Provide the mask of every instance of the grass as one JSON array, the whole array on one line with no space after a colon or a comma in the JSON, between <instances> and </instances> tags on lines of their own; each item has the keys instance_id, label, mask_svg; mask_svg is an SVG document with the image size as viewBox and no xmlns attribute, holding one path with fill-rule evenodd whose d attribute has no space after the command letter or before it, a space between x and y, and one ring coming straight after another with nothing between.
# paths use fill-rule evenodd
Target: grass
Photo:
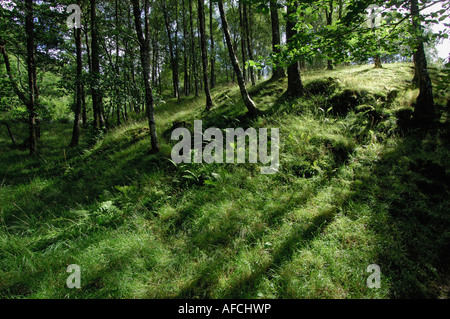
<instances>
[{"instance_id":1,"label":"grass","mask_svg":"<svg viewBox=\"0 0 450 319\"><path fill-rule=\"evenodd\" d=\"M444 107L441 124L427 132L414 131L406 133L396 125L396 111L410 107L417 92L407 88L413 73L408 64L392 64L379 71L363 66L304 74L305 86L315 92L292 102L282 98L286 82L260 82L248 90L263 113L259 118L248 119L237 88L231 85L213 90L215 108L208 114L203 113L204 97L169 100L157 107L157 124L162 147L160 154L151 155L146 121L135 121L114 129L90 148L86 137L79 148L66 149L70 136L70 125L44 124L40 156L30 159L25 151L9 149L7 132L0 133L0 298L401 298L420 297L435 298L448 296L448 250L450 241L448 125ZM174 165L169 159L173 143L168 134L174 122L190 122L202 118L206 127L280 127L280 172L274 175L261 175L257 164L208 164ZM356 103L372 107L360 111L355 107L342 114L334 114L332 101L342 97L346 90L357 96ZM68 289L66 267L71 264L80 264L82 289ZM382 272L380 289L368 289L366 268L377 263ZM333 78L334 88L323 91L317 83ZM399 90L398 97L387 104L383 98L394 89ZM14 133L23 139L26 132L15 126Z\"/></svg>"}]
</instances>

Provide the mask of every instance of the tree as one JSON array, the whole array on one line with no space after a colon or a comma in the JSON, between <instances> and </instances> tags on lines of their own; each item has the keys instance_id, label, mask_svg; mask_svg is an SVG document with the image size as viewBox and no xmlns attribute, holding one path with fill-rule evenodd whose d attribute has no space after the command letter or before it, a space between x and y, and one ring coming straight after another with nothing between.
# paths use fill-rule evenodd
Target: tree
<instances>
[{"instance_id":1,"label":"tree","mask_svg":"<svg viewBox=\"0 0 450 319\"><path fill-rule=\"evenodd\" d=\"M36 50L34 34L33 0L25 0L25 26L27 37L27 58L28 80L28 104L27 104L29 120L29 133L30 131L29 146L30 154L33 155L37 153L37 142L36 119L37 116L36 111L36 105L38 96L37 85Z\"/></svg>"},{"instance_id":2,"label":"tree","mask_svg":"<svg viewBox=\"0 0 450 319\"><path fill-rule=\"evenodd\" d=\"M245 31L247 48L248 52L248 56L251 61L253 61L253 52L251 34L251 29L249 25L251 22L249 24L249 20L251 20L251 11L251 7L247 7L247 6L244 2L243 7L243 20ZM255 76L253 67L249 65L250 77L253 87L256 83Z\"/></svg>"},{"instance_id":3,"label":"tree","mask_svg":"<svg viewBox=\"0 0 450 319\"><path fill-rule=\"evenodd\" d=\"M186 14L187 16L185 0L182 0L182 14L183 36L183 53L184 75L184 95L187 96L189 95L189 85L188 56L188 34L187 19Z\"/></svg>"},{"instance_id":4,"label":"tree","mask_svg":"<svg viewBox=\"0 0 450 319\"><path fill-rule=\"evenodd\" d=\"M103 130L105 125L103 111L103 98L100 86L100 56L99 52L98 31L97 27L96 4L96 0L91 0L91 6L90 10L91 16L91 56L92 70L91 68L92 83L91 88L93 105L94 121L94 130L96 131Z\"/></svg>"},{"instance_id":5,"label":"tree","mask_svg":"<svg viewBox=\"0 0 450 319\"><path fill-rule=\"evenodd\" d=\"M379 46L380 47L378 38L376 30L376 13L377 13L375 8L373 8L371 14L373 15L369 18L371 19L370 23L371 27L373 30L373 40L375 44L377 50L379 50ZM379 69L383 68L382 65L381 57L378 51L376 53L373 59L374 61L374 67L375 69Z\"/></svg>"},{"instance_id":6,"label":"tree","mask_svg":"<svg viewBox=\"0 0 450 319\"><path fill-rule=\"evenodd\" d=\"M200 33L201 39L201 50L202 56L203 74L204 88L206 96L206 111L208 111L212 108L213 104L210 91L208 75L208 60L206 44L205 16L204 4L204 0L198 0L198 12Z\"/></svg>"},{"instance_id":7,"label":"tree","mask_svg":"<svg viewBox=\"0 0 450 319\"><path fill-rule=\"evenodd\" d=\"M417 79L419 90L419 95L415 103L414 112L415 121L420 125L428 125L434 116L435 109L432 83L428 71L423 39L423 32L420 20L420 12L418 2L418 0L410 0L410 5L415 47L414 52L414 60L415 74L417 75Z\"/></svg>"},{"instance_id":8,"label":"tree","mask_svg":"<svg viewBox=\"0 0 450 319\"><path fill-rule=\"evenodd\" d=\"M193 0L188 0L189 2L189 6L190 26L191 50L192 66L192 72L194 79L194 84L195 96L197 97L199 94L198 79L197 68L196 49L194 33L194 28L193 24L194 18L193 12L192 3Z\"/></svg>"},{"instance_id":9,"label":"tree","mask_svg":"<svg viewBox=\"0 0 450 319\"><path fill-rule=\"evenodd\" d=\"M211 79L210 84L211 88L215 88L215 48L214 35L214 31L213 14L214 8L213 4L214 4L213 0L210 0L209 4L210 10L210 14L209 18L210 22L210 42L211 48L210 46L211 55L210 59L211 69L211 76L210 74Z\"/></svg>"},{"instance_id":10,"label":"tree","mask_svg":"<svg viewBox=\"0 0 450 319\"><path fill-rule=\"evenodd\" d=\"M278 5L277 0L271 0L270 3L271 25L272 25L272 46L273 54L276 55L281 53L281 47L280 49L281 42L280 29L280 25L278 11ZM277 80L286 77L286 74L284 69L282 66L275 64L273 68L273 72L271 80Z\"/></svg>"},{"instance_id":11,"label":"tree","mask_svg":"<svg viewBox=\"0 0 450 319\"><path fill-rule=\"evenodd\" d=\"M243 7L242 0L239 0L239 4L238 8L239 12L239 19L240 39L242 60L243 76L244 81L246 84L248 80L247 77L247 70L246 65L247 57L246 50L247 52L246 43L247 38L246 38L244 22L243 13Z\"/></svg>"},{"instance_id":12,"label":"tree","mask_svg":"<svg viewBox=\"0 0 450 319\"><path fill-rule=\"evenodd\" d=\"M164 0L162 4L164 19L168 37L169 50L170 58L170 63L172 71L173 94L174 98L180 98L179 89L179 81L178 58L178 31L179 27L178 18L178 10L177 1L175 1L175 11L176 15L175 22L176 27L175 30L175 34L173 37L172 34L171 25L173 24L169 17L168 7L167 4L167 0Z\"/></svg>"},{"instance_id":13,"label":"tree","mask_svg":"<svg viewBox=\"0 0 450 319\"><path fill-rule=\"evenodd\" d=\"M73 129L72 138L70 145L72 147L79 145L80 133L80 120L82 108L82 55L81 28L75 27L74 32L75 37L76 53L77 66L76 69L76 88L75 92L76 96L75 113L74 125ZM80 5L80 0L77 0L77 5Z\"/></svg>"},{"instance_id":14,"label":"tree","mask_svg":"<svg viewBox=\"0 0 450 319\"><path fill-rule=\"evenodd\" d=\"M288 87L286 95L290 97L298 97L303 95L304 90L301 78L299 62L294 60L294 63L290 64L287 71L288 75ZM294 44L297 33L296 29L297 20L296 16L298 4L297 2L287 3L287 21L286 28L287 44L292 46Z\"/></svg>"},{"instance_id":15,"label":"tree","mask_svg":"<svg viewBox=\"0 0 450 319\"><path fill-rule=\"evenodd\" d=\"M148 15L150 6L149 0L144 0L144 29L142 29L141 20L141 15L142 11L140 8L139 0L131 0L132 4L136 30L140 49L140 54L143 71L144 84L145 88L145 95L146 113L149 125L151 141L151 151L154 153L159 152L160 148L156 130L155 113L154 109L155 105L151 83L150 72L151 74L151 58L150 54L151 46L151 41Z\"/></svg>"},{"instance_id":16,"label":"tree","mask_svg":"<svg viewBox=\"0 0 450 319\"><path fill-rule=\"evenodd\" d=\"M329 4L328 2L329 8L325 7L325 11L326 19L327 26L331 26L333 23L333 11L334 9L333 4L333 0L329 0ZM332 70L334 69L333 65L333 61L330 59L328 59L327 62L327 70Z\"/></svg>"},{"instance_id":17,"label":"tree","mask_svg":"<svg viewBox=\"0 0 450 319\"><path fill-rule=\"evenodd\" d=\"M220 0L218 3L221 18L222 26L231 62L233 66L237 79L240 90L244 103L248 110L248 112L252 115L258 114L258 109L253 101L250 97L246 88L243 75L237 58L234 50L229 29L228 23L225 12L223 2L224 1Z\"/></svg>"}]
</instances>

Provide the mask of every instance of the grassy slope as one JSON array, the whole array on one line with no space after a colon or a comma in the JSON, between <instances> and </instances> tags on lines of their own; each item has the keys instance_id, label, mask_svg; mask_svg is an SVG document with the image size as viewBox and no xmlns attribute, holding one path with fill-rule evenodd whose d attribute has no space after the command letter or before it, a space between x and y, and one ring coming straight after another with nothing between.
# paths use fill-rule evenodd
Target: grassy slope
<instances>
[{"instance_id":1,"label":"grassy slope","mask_svg":"<svg viewBox=\"0 0 450 319\"><path fill-rule=\"evenodd\" d=\"M281 99L285 82L261 83L249 90L265 115L253 120L247 120L236 87L220 87L213 92L217 107L208 115L202 114L203 98L186 98L180 103L171 100L159 107L157 120L163 151L157 155L148 155L149 143L146 121L131 123L115 129L91 149L85 144L77 149L62 151L70 139L70 126L54 124L44 126L42 156L30 160L24 151L10 151L5 131L0 136L0 297L65 298L366 298L435 297L444 293L450 239L448 181L443 178L442 167L449 168L448 127L445 123L425 135L419 132L401 134L396 124L395 111L409 105L417 93L406 89L413 73L407 64L396 64L377 71L367 67L353 67L332 72L312 72L305 75L305 83L313 91L315 80L331 77L338 79L339 88L329 96L317 94L289 102ZM169 160L172 142L168 141L167 132L175 121L191 122L202 117L207 127L279 127L281 131L281 169L277 175L261 175L257 164L235 165L173 165ZM345 116L333 116L329 101L345 89L366 93L359 104L370 104L375 112L350 112ZM68 264L80 264L82 273L82 289L69 290L66 286ZM380 264L382 275L381 289L367 289L367 267L371 264ZM393 88L400 91L397 101L383 108L379 99Z\"/></svg>"}]
</instances>

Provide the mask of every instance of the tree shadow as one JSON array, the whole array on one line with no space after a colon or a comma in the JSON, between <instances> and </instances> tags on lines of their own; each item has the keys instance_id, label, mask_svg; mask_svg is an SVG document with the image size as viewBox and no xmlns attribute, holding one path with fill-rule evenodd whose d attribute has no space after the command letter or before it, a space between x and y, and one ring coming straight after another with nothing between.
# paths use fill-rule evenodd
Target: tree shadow
<instances>
[{"instance_id":1,"label":"tree shadow","mask_svg":"<svg viewBox=\"0 0 450 319\"><path fill-rule=\"evenodd\" d=\"M448 154L444 150L440 138L441 134L448 134L449 126L440 124L427 131L416 130L405 135L398 147L384 154L382 159L375 164L370 175L362 178L360 183L355 184L353 201L370 202L374 211L380 212L379 215L374 215L370 222L370 227L378 232L379 239L379 262L383 273L390 277L391 298L438 298L441 293L438 281L449 278L450 224L450 195L450 177L446 171L448 167Z\"/></svg>"},{"instance_id":2,"label":"tree shadow","mask_svg":"<svg viewBox=\"0 0 450 319\"><path fill-rule=\"evenodd\" d=\"M276 229L282 225L284 216L293 210L306 204L311 194L303 196L292 196L284 200L283 204L272 210L263 219L267 225L261 229L252 229L250 234L241 242L239 229L235 228L240 224L227 219L214 224L215 233L204 233L202 239L208 238L207 243L200 244L191 237L186 244L189 247L212 247L208 254L213 256L211 263L207 263L197 271L195 277L176 294L175 298L210 298L217 293L219 282L219 273L223 273L231 257L219 255L224 251L232 251L236 249L235 245L237 241L241 247L254 247L267 233L267 229ZM283 235L284 239L270 252L270 262L264 263L252 271L250 275L240 278L224 289L220 294L222 298L252 298L256 296L259 283L265 278L274 276L272 271L291 261L294 253L314 240L334 219L337 207L334 205L322 211L316 216L308 220L306 224L299 223L292 226L287 235ZM326 185L325 181L330 177L326 174L321 178L317 179L313 184L314 194L318 194ZM221 236L216 235L220 228ZM221 224L225 225L226 229L222 229Z\"/></svg>"},{"instance_id":3,"label":"tree shadow","mask_svg":"<svg viewBox=\"0 0 450 319\"><path fill-rule=\"evenodd\" d=\"M292 260L294 252L306 246L323 231L323 229L333 221L335 212L333 207L326 211L313 218L308 227L305 228L304 225L295 225L287 237L282 243L282 244L271 252L271 261L263 265L249 275L242 278L232 286L227 289L224 293L224 298L228 299L255 298L259 284L265 277L272 278L271 270L278 268L282 265Z\"/></svg>"}]
</instances>

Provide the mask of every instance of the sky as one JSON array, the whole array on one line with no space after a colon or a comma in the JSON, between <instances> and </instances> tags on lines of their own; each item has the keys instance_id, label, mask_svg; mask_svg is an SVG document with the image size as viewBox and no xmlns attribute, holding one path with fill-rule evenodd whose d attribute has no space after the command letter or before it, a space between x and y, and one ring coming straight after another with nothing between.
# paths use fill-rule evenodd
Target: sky
<instances>
[{"instance_id":1,"label":"sky","mask_svg":"<svg viewBox=\"0 0 450 319\"><path fill-rule=\"evenodd\" d=\"M438 44L436 48L437 48L439 57L449 61L450 57L450 39L447 39ZM444 24L450 24L450 17L447 17L447 19L443 21L439 24L434 24L432 28L433 32L435 32L444 31L446 28ZM427 14L438 11L442 9L442 5L443 4L439 3L437 4L424 10L423 13ZM449 33L448 27L447 29L447 33Z\"/></svg>"}]
</instances>

